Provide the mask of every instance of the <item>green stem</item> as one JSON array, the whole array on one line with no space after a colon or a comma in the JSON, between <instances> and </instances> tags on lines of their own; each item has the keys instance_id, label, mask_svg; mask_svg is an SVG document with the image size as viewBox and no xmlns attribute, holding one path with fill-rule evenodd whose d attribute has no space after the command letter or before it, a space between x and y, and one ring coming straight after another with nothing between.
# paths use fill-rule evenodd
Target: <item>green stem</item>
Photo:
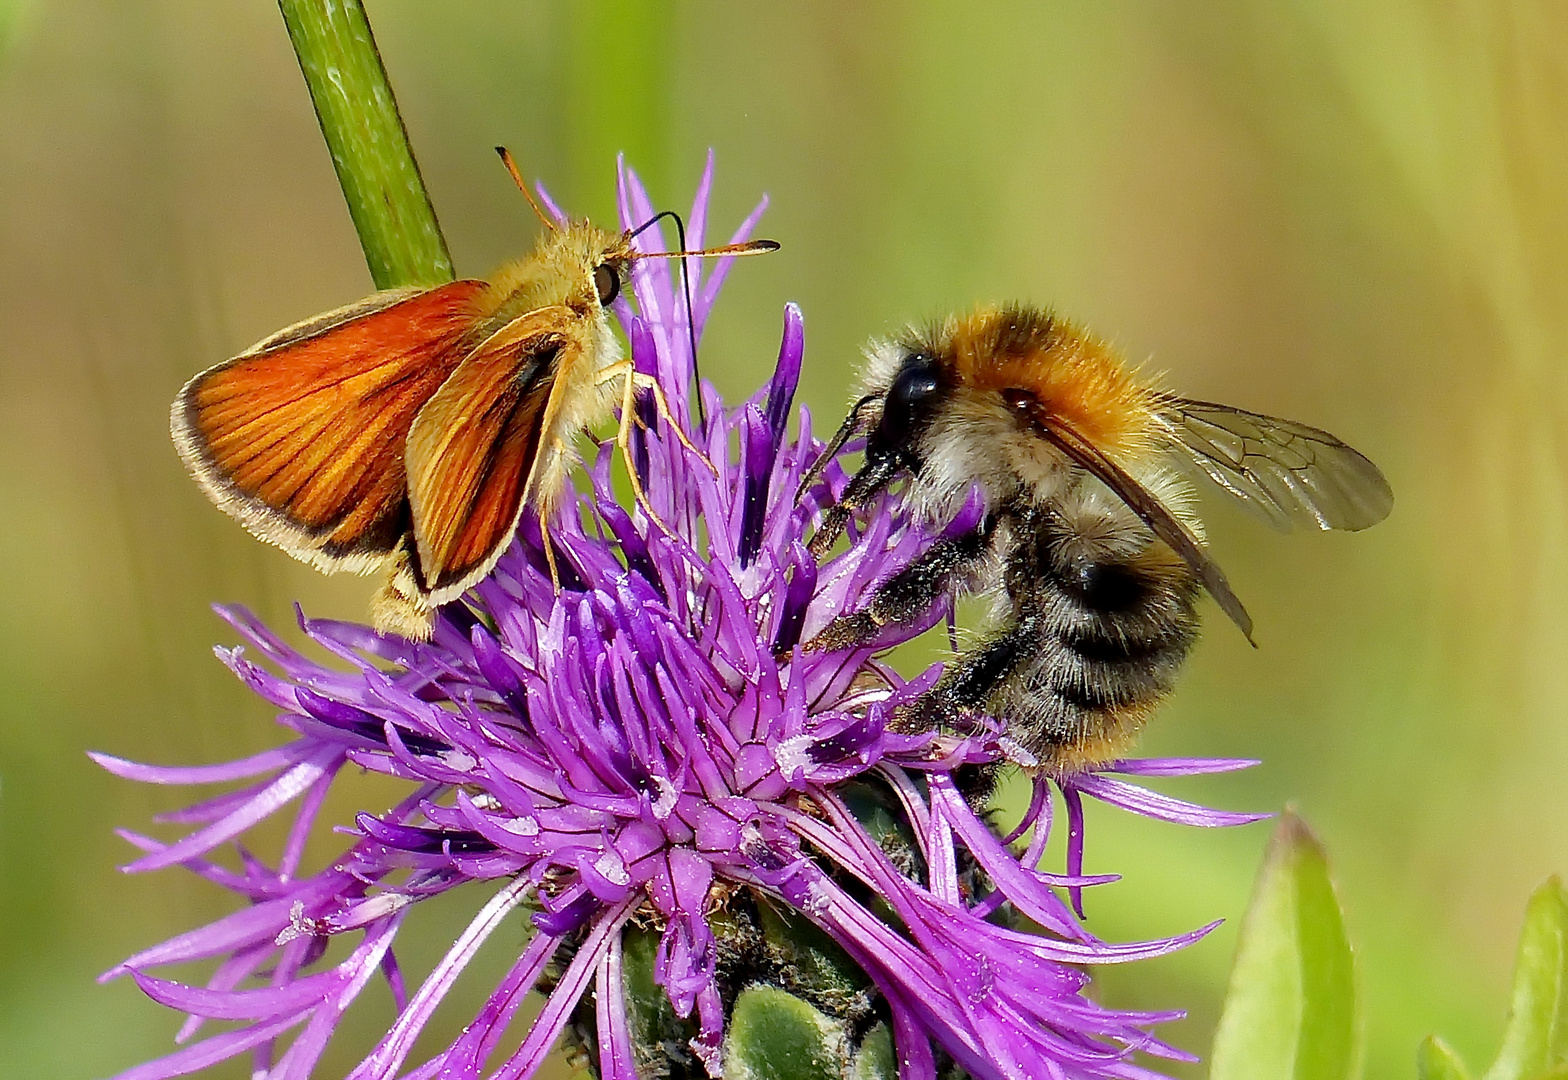
<instances>
[{"instance_id":1,"label":"green stem","mask_svg":"<svg viewBox=\"0 0 1568 1080\"><path fill-rule=\"evenodd\" d=\"M360 0L278 0L374 282L378 288L437 284L454 278L451 260L412 152L396 102Z\"/></svg>"}]
</instances>

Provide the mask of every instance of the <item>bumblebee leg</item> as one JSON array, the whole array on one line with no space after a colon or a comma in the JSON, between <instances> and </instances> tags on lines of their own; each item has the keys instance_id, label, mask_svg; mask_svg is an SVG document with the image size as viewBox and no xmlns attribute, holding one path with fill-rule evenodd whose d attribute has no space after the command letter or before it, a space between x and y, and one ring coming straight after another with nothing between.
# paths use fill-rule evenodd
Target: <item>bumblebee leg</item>
<instances>
[{"instance_id":1,"label":"bumblebee leg","mask_svg":"<svg viewBox=\"0 0 1568 1080\"><path fill-rule=\"evenodd\" d=\"M975 529L958 537L938 542L918 559L881 586L863 611L839 617L804 647L809 651L831 651L858 646L876 636L882 627L891 623L907 623L919 619L949 590L955 578L987 554L993 533L993 524L988 520Z\"/></svg>"},{"instance_id":2,"label":"bumblebee leg","mask_svg":"<svg viewBox=\"0 0 1568 1080\"><path fill-rule=\"evenodd\" d=\"M1025 617L1003 630L978 647L969 651L948 667L941 680L926 697L938 697L955 709L982 709L997 688L1023 665L1039 652L1045 637L1044 629L1037 618Z\"/></svg>"},{"instance_id":3,"label":"bumblebee leg","mask_svg":"<svg viewBox=\"0 0 1568 1080\"><path fill-rule=\"evenodd\" d=\"M985 711L998 691L1032 661L1047 644L1048 633L1041 618L1026 615L997 633L983 644L963 654L950 664L935 687L906 710L899 726L912 731L939 729L968 733L975 729L969 715Z\"/></svg>"},{"instance_id":4,"label":"bumblebee leg","mask_svg":"<svg viewBox=\"0 0 1568 1080\"><path fill-rule=\"evenodd\" d=\"M894 725L906 732L944 731L967 737L980 731L979 717L993 711L1006 726L1006 732L1016 740L1020 737L1009 707L998 707L994 699L1031 666L1038 650L1049 643L1047 631L1038 618L1022 618L950 664L939 683L928 693L895 716ZM966 766L955 773L955 780L967 803L978 810L985 807L996 790L1002 763L994 762L986 765ZM1024 748L1033 754L1030 740L1024 739Z\"/></svg>"},{"instance_id":5,"label":"bumblebee leg","mask_svg":"<svg viewBox=\"0 0 1568 1080\"><path fill-rule=\"evenodd\" d=\"M820 526L808 544L808 550L814 558L821 559L833 545L854 512L867 504L908 467L903 458L895 454L887 454L869 459L852 478L838 501L825 511Z\"/></svg>"}]
</instances>

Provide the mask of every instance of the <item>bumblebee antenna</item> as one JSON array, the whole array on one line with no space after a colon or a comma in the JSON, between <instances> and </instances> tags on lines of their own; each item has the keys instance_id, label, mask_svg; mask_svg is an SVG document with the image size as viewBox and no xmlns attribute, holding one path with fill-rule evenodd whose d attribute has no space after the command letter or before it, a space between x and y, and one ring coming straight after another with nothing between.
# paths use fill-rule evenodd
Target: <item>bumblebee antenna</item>
<instances>
[{"instance_id":1,"label":"bumblebee antenna","mask_svg":"<svg viewBox=\"0 0 1568 1080\"><path fill-rule=\"evenodd\" d=\"M557 223L550 217L546 215L535 198L508 149L499 145L495 149L515 183L541 222L552 231L558 229Z\"/></svg>"},{"instance_id":2,"label":"bumblebee antenna","mask_svg":"<svg viewBox=\"0 0 1568 1080\"><path fill-rule=\"evenodd\" d=\"M850 438L865 433L867 426L863 415L866 409L881 397L876 394L868 394L857 401L836 433L825 445L821 453L798 485L795 496L797 506L813 486L819 482L829 465Z\"/></svg>"}]
</instances>

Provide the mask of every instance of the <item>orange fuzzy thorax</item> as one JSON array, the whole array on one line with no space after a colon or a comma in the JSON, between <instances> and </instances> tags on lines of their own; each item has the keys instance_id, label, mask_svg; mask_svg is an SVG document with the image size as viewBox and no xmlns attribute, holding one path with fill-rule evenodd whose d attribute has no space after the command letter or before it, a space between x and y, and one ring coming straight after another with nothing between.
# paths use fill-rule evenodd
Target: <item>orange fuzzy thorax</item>
<instances>
[{"instance_id":1,"label":"orange fuzzy thorax","mask_svg":"<svg viewBox=\"0 0 1568 1080\"><path fill-rule=\"evenodd\" d=\"M1050 411L1091 443L1118 460L1132 461L1153 453L1160 425L1157 392L1138 378L1110 345L1066 321L1034 309L984 307L950 322L948 335L963 385L998 392L1015 388L1029 391Z\"/></svg>"}]
</instances>

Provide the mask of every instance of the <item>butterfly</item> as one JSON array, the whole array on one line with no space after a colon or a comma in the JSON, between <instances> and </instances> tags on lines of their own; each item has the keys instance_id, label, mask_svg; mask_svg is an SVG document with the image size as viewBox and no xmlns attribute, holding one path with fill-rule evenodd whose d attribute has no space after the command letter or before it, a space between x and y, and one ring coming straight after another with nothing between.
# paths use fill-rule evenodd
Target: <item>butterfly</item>
<instances>
[{"instance_id":1,"label":"butterfly","mask_svg":"<svg viewBox=\"0 0 1568 1080\"><path fill-rule=\"evenodd\" d=\"M775 241L756 240L697 251L640 252L633 238L669 211L634 229L611 233L583 220L557 222L540 210L507 151L497 150L546 229L532 254L502 267L488 280L464 279L430 287L385 290L281 330L186 382L171 408L171 435L182 460L209 498L256 536L323 571L383 574L370 610L375 629L416 639L430 638L436 608L457 598L491 571L530 506L545 527L546 554L555 569L546 531L576 460L575 434L609 415L618 397L622 414L617 439L637 498L647 507L629 452L635 388L650 390L659 414L671 420L663 391L625 356L606 316L637 259L755 254L778 249Z\"/></svg>"}]
</instances>

